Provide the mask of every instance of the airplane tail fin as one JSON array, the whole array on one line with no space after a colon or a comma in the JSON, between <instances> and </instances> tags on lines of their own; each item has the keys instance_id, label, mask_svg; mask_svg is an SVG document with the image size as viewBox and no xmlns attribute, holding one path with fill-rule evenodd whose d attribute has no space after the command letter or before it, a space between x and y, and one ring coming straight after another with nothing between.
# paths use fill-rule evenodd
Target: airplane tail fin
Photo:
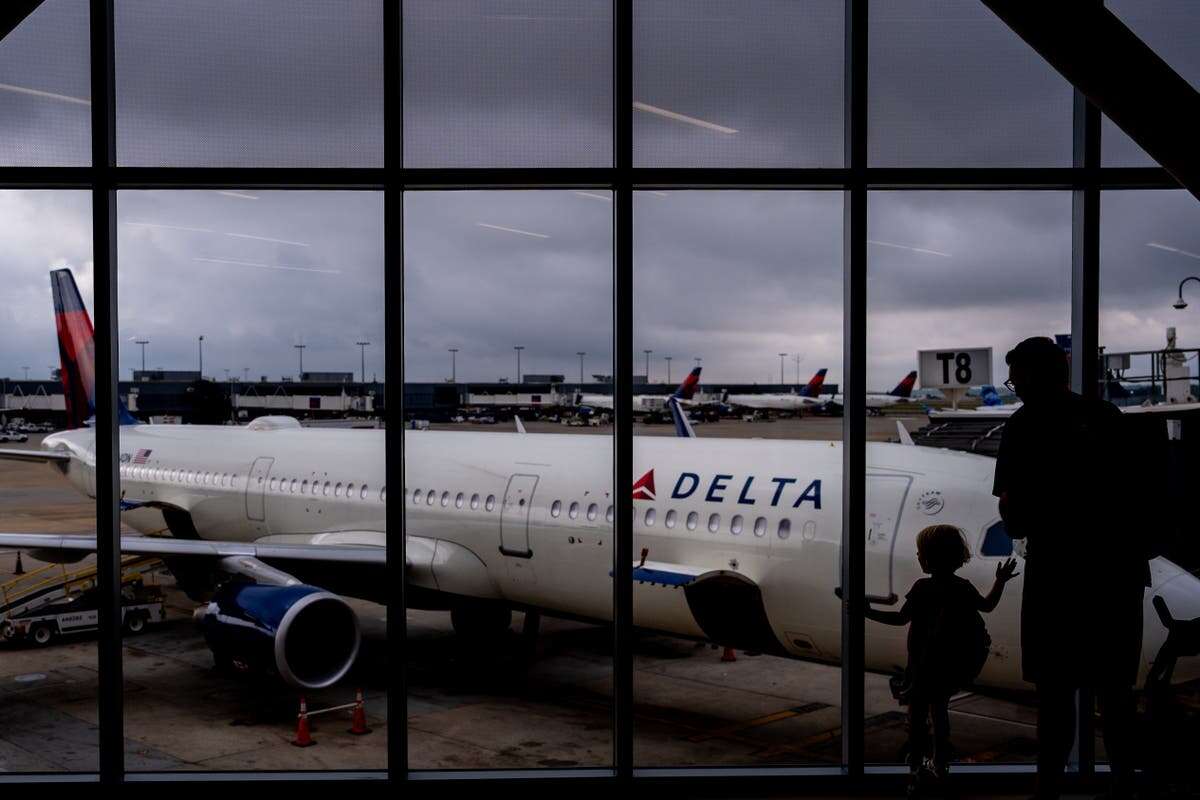
<instances>
[{"instance_id":1,"label":"airplane tail fin","mask_svg":"<svg viewBox=\"0 0 1200 800\"><path fill-rule=\"evenodd\" d=\"M60 377L64 391L68 429L84 428L95 415L95 346L93 325L82 299L72 273L68 268L51 271L51 284L60 356ZM138 424L121 402L118 409L120 425Z\"/></svg>"},{"instance_id":2,"label":"airplane tail fin","mask_svg":"<svg viewBox=\"0 0 1200 800\"><path fill-rule=\"evenodd\" d=\"M980 395L983 405L988 406L995 406L1002 405L1003 401L994 385L986 385L981 387L980 391Z\"/></svg>"},{"instance_id":3,"label":"airplane tail fin","mask_svg":"<svg viewBox=\"0 0 1200 800\"><path fill-rule=\"evenodd\" d=\"M800 396L815 397L819 396L825 378L827 373L827 368L820 368L814 375L806 386L801 389Z\"/></svg>"},{"instance_id":4,"label":"airplane tail fin","mask_svg":"<svg viewBox=\"0 0 1200 800\"><path fill-rule=\"evenodd\" d=\"M914 370L908 373L905 378L888 394L893 396L905 398L911 397L912 391L914 387L918 372Z\"/></svg>"},{"instance_id":5,"label":"airplane tail fin","mask_svg":"<svg viewBox=\"0 0 1200 800\"><path fill-rule=\"evenodd\" d=\"M678 399L688 400L692 399L698 386L702 367L697 366L692 370L671 396Z\"/></svg>"}]
</instances>

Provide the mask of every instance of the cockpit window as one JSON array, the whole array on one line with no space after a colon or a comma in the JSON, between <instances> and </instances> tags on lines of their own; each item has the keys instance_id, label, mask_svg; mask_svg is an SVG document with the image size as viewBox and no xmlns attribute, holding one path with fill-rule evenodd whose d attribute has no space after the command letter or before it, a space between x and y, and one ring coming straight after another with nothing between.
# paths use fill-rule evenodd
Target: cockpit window
<instances>
[{"instance_id":1,"label":"cockpit window","mask_svg":"<svg viewBox=\"0 0 1200 800\"><path fill-rule=\"evenodd\" d=\"M981 555L988 557L1007 557L1012 556L1014 549L1012 540L1008 535L1003 521L997 521L986 529L980 548Z\"/></svg>"}]
</instances>

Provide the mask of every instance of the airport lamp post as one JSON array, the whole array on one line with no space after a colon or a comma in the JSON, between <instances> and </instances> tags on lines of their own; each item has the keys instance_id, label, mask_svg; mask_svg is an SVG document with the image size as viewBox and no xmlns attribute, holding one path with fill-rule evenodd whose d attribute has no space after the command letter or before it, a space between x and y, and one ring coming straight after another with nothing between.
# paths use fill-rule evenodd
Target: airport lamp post
<instances>
[{"instance_id":1,"label":"airport lamp post","mask_svg":"<svg viewBox=\"0 0 1200 800\"><path fill-rule=\"evenodd\" d=\"M459 348L448 348L448 352L450 352L452 357L452 367L451 382L456 384L456 355L458 351L459 353Z\"/></svg>"},{"instance_id":2,"label":"airport lamp post","mask_svg":"<svg viewBox=\"0 0 1200 800\"><path fill-rule=\"evenodd\" d=\"M297 344L293 346L298 351L299 357L299 373L297 376L298 381L303 374L303 352L306 347L304 344Z\"/></svg>"},{"instance_id":3,"label":"airport lamp post","mask_svg":"<svg viewBox=\"0 0 1200 800\"><path fill-rule=\"evenodd\" d=\"M203 343L205 339L205 335L199 335L198 340L199 366L200 380L203 380Z\"/></svg>"},{"instance_id":4,"label":"airport lamp post","mask_svg":"<svg viewBox=\"0 0 1200 800\"><path fill-rule=\"evenodd\" d=\"M580 385L582 386L584 379L584 358L587 353L583 351L579 351L575 354L580 358Z\"/></svg>"},{"instance_id":5,"label":"airport lamp post","mask_svg":"<svg viewBox=\"0 0 1200 800\"><path fill-rule=\"evenodd\" d=\"M516 351L517 361L517 384L519 385L521 382L521 351L526 348L523 346L514 346L514 350Z\"/></svg>"},{"instance_id":6,"label":"airport lamp post","mask_svg":"<svg viewBox=\"0 0 1200 800\"><path fill-rule=\"evenodd\" d=\"M650 380L650 355L654 351L647 349L643 351L646 356L646 383L649 384Z\"/></svg>"},{"instance_id":7,"label":"airport lamp post","mask_svg":"<svg viewBox=\"0 0 1200 800\"><path fill-rule=\"evenodd\" d=\"M356 345L360 347L361 363L361 378L363 383L365 384L365 347L370 345L372 343L365 341L357 341Z\"/></svg>"},{"instance_id":8,"label":"airport lamp post","mask_svg":"<svg viewBox=\"0 0 1200 800\"><path fill-rule=\"evenodd\" d=\"M665 356L664 358L666 362L667 368L667 384L670 385L671 383L671 366L672 356Z\"/></svg>"},{"instance_id":9,"label":"airport lamp post","mask_svg":"<svg viewBox=\"0 0 1200 800\"><path fill-rule=\"evenodd\" d=\"M785 353L779 353L780 361L780 385L784 384L784 360L787 354Z\"/></svg>"},{"instance_id":10,"label":"airport lamp post","mask_svg":"<svg viewBox=\"0 0 1200 800\"><path fill-rule=\"evenodd\" d=\"M27 366L23 366L22 368L24 372L24 380L28 381L28 377L29 367Z\"/></svg>"},{"instance_id":11,"label":"airport lamp post","mask_svg":"<svg viewBox=\"0 0 1200 800\"><path fill-rule=\"evenodd\" d=\"M141 368L144 373L146 369L146 345L149 344L149 340L143 339L135 339L135 343L139 345L141 349Z\"/></svg>"},{"instance_id":12,"label":"airport lamp post","mask_svg":"<svg viewBox=\"0 0 1200 800\"><path fill-rule=\"evenodd\" d=\"M1179 285L1177 302L1173 303L1173 307L1178 310L1185 309L1188 305L1186 301L1184 301L1182 292L1184 284L1189 281L1195 281L1200 282L1200 277L1194 276L1188 276L1181 281Z\"/></svg>"}]
</instances>

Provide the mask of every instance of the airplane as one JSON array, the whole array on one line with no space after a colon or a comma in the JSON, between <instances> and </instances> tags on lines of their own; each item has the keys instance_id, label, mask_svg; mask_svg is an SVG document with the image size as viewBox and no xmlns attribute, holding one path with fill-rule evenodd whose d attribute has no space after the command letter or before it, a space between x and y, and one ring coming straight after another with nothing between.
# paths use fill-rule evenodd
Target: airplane
<instances>
[{"instance_id":1,"label":"airplane","mask_svg":"<svg viewBox=\"0 0 1200 800\"><path fill-rule=\"evenodd\" d=\"M693 398L698 387L702 367L698 366L692 369L674 395L634 395L632 399L632 408L635 415L646 415L665 416L669 414L668 397L675 396L689 402ZM611 411L613 407L613 394L577 393L575 404L582 410L586 409L590 410L601 409Z\"/></svg>"},{"instance_id":2,"label":"airplane","mask_svg":"<svg viewBox=\"0 0 1200 800\"><path fill-rule=\"evenodd\" d=\"M820 391L827 372L825 367L816 372L810 381L799 392L754 394L746 393L731 394L724 391L721 402L737 408L756 410L772 410L800 412L804 409L824 406L826 401L820 398Z\"/></svg>"},{"instance_id":3,"label":"airplane","mask_svg":"<svg viewBox=\"0 0 1200 800\"><path fill-rule=\"evenodd\" d=\"M895 386L890 392L868 392L866 396L866 405L868 413L872 415L881 415L883 409L893 405L906 402L910 400L917 376L917 370L909 372L902 381ZM844 407L844 395L838 393L827 400L828 404L839 408Z\"/></svg>"},{"instance_id":4,"label":"airplane","mask_svg":"<svg viewBox=\"0 0 1200 800\"><path fill-rule=\"evenodd\" d=\"M122 537L122 552L162 556L184 590L204 601L197 615L217 664L273 672L292 685L311 689L331 685L346 674L359 648L358 622L342 596L384 600L387 495L383 433L375 430L303 429L292 418L262 417L246 426L139 425L122 412L120 463L122 519L146 535ZM648 437L634 437L634 514L634 624L646 630L775 655L837 665L841 658L840 601L842 451L840 442ZM464 431L420 431L405 434L406 487L391 487L405 511L407 599L416 608L449 610L456 633L493 636L508 629L513 609L603 623L611 622L614 494L611 441L601 436ZM921 573L915 554L915 532L933 522L953 523L964 531L975 556L959 574L986 589L998 562L1014 552L991 495L994 460L973 454L899 444L867 443L865 551L867 597L891 606ZM87 496L95 496L95 432L83 424L94 408L91 324L68 270L51 273L71 429L45 437L41 450L0 450L0 457L48 463ZM994 643L977 686L1021 690L1018 626L1022 576L986 620ZM1177 619L1200 617L1200 580L1164 558L1152 560L1153 587L1146 597L1146 619L1155 619L1151 597L1162 596ZM0 547L33 549L41 559L76 559L95 549L95 536L0 533ZM866 669L888 674L906 662L905 631L867 621ZM1142 676L1167 635L1160 624L1145 624ZM1173 674L1176 682L1200 677L1200 658L1182 659Z\"/></svg>"}]
</instances>

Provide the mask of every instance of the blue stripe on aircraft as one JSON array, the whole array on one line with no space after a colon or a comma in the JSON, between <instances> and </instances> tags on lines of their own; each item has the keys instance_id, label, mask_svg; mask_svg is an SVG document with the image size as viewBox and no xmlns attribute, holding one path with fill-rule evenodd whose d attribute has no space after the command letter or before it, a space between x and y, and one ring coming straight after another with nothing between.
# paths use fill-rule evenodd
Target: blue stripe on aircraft
<instances>
[{"instance_id":1,"label":"blue stripe on aircraft","mask_svg":"<svg viewBox=\"0 0 1200 800\"><path fill-rule=\"evenodd\" d=\"M697 576L663 570L636 566L633 570L633 580L637 582L663 585L668 586L684 586L694 581ZM612 571L608 574L612 577Z\"/></svg>"}]
</instances>

